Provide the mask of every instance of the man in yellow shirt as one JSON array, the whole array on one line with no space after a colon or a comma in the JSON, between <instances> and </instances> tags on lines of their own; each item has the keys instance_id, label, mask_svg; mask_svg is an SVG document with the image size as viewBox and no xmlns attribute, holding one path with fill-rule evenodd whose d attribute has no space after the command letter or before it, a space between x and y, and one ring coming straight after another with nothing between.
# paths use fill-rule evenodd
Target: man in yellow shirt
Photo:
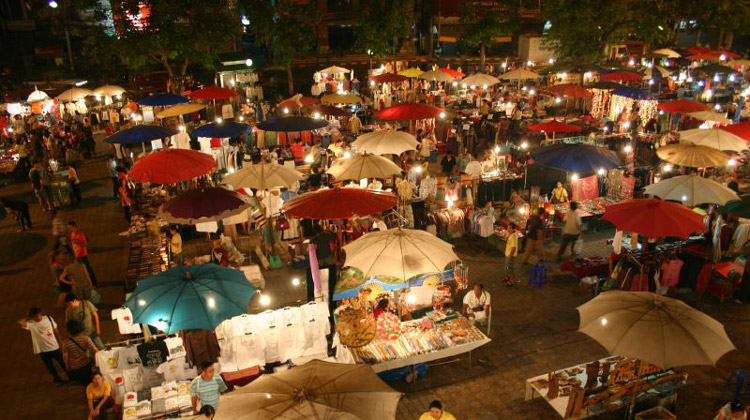
<instances>
[{"instance_id":1,"label":"man in yellow shirt","mask_svg":"<svg viewBox=\"0 0 750 420\"><path fill-rule=\"evenodd\" d=\"M515 280L514 267L515 259L518 253L518 234L513 223L510 223L507 229L508 235L505 248L506 270L507 277L505 283L508 286L513 285Z\"/></svg>"},{"instance_id":2,"label":"man in yellow shirt","mask_svg":"<svg viewBox=\"0 0 750 420\"><path fill-rule=\"evenodd\" d=\"M169 230L171 234L170 244L170 248L172 259L177 265L183 265L182 241L180 233L178 231L176 226L170 226Z\"/></svg>"},{"instance_id":3,"label":"man in yellow shirt","mask_svg":"<svg viewBox=\"0 0 750 420\"><path fill-rule=\"evenodd\" d=\"M557 182L556 186L553 190L551 194L551 201L553 204L567 202L569 201L568 194L567 190L563 186L561 182Z\"/></svg>"},{"instance_id":4,"label":"man in yellow shirt","mask_svg":"<svg viewBox=\"0 0 750 420\"><path fill-rule=\"evenodd\" d=\"M442 403L438 400L435 400L430 403L428 411L424 413L420 416L419 420L457 420L454 416L443 409Z\"/></svg>"}]
</instances>

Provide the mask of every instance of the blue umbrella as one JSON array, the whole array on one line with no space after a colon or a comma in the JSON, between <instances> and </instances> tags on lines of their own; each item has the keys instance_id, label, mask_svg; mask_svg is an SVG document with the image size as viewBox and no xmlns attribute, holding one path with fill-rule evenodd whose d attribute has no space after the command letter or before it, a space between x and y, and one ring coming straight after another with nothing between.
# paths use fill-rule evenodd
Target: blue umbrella
<instances>
[{"instance_id":1,"label":"blue umbrella","mask_svg":"<svg viewBox=\"0 0 750 420\"><path fill-rule=\"evenodd\" d=\"M194 329L213 330L223 321L229 318L247 313L247 306L256 289L248 281L241 271L222 267L210 263L196 266L177 266L154 276L141 280L131 296L124 304L132 311L134 322L151 325L169 334L177 331Z\"/></svg>"},{"instance_id":2,"label":"blue umbrella","mask_svg":"<svg viewBox=\"0 0 750 420\"><path fill-rule=\"evenodd\" d=\"M536 161L544 165L560 169L569 172L575 172L583 174L596 172L600 169L610 169L618 167L621 165L620 161L616 153L605 148L581 144L558 144L552 146L541 148L532 153L532 158Z\"/></svg>"},{"instance_id":3,"label":"blue umbrella","mask_svg":"<svg viewBox=\"0 0 750 420\"><path fill-rule=\"evenodd\" d=\"M284 132L294 132L314 130L325 127L329 124L325 119L317 119L300 116L293 116L291 117L286 117L269 120L256 124L258 128L265 131Z\"/></svg>"},{"instance_id":4,"label":"blue umbrella","mask_svg":"<svg viewBox=\"0 0 750 420\"><path fill-rule=\"evenodd\" d=\"M223 121L220 123L210 123L197 128L198 129L193 130L192 134L197 137L218 138L224 138L235 137L248 134L251 132L251 127L247 124L230 121Z\"/></svg>"},{"instance_id":5,"label":"blue umbrella","mask_svg":"<svg viewBox=\"0 0 750 420\"><path fill-rule=\"evenodd\" d=\"M638 100L651 99L655 99L655 95L648 91L642 89L626 87L621 87L623 88L618 88L613 91L612 95L622 96Z\"/></svg>"},{"instance_id":6,"label":"blue umbrella","mask_svg":"<svg viewBox=\"0 0 750 420\"><path fill-rule=\"evenodd\" d=\"M148 125L137 125L124 130L121 130L106 138L104 142L115 144L138 144L147 142L154 140L167 138L177 134L177 132L160 126Z\"/></svg>"},{"instance_id":7,"label":"blue umbrella","mask_svg":"<svg viewBox=\"0 0 750 420\"><path fill-rule=\"evenodd\" d=\"M167 106L190 102L187 98L181 96L170 94L155 94L141 99L137 102L141 105L148 106Z\"/></svg>"}]
</instances>

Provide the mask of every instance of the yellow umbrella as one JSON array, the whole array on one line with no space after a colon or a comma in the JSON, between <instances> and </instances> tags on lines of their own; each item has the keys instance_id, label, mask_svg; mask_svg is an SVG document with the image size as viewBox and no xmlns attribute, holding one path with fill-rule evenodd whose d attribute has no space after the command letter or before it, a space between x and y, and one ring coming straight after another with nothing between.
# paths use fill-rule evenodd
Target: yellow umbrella
<instances>
[{"instance_id":1,"label":"yellow umbrella","mask_svg":"<svg viewBox=\"0 0 750 420\"><path fill-rule=\"evenodd\" d=\"M330 95L325 95L321 98L321 102L325 104L347 104L360 103L362 102L360 97L352 95L332 94L328 94Z\"/></svg>"},{"instance_id":2,"label":"yellow umbrella","mask_svg":"<svg viewBox=\"0 0 750 420\"><path fill-rule=\"evenodd\" d=\"M452 81L456 78L446 72L439 70L434 70L432 71L426 72L417 77L421 79L430 80L428 81L448 82Z\"/></svg>"},{"instance_id":3,"label":"yellow umbrella","mask_svg":"<svg viewBox=\"0 0 750 420\"><path fill-rule=\"evenodd\" d=\"M521 68L509 71L503 74L498 78L508 80L514 80L537 79L542 77L542 76L534 72Z\"/></svg>"},{"instance_id":4,"label":"yellow umbrella","mask_svg":"<svg viewBox=\"0 0 750 420\"><path fill-rule=\"evenodd\" d=\"M417 77L424 73L424 72L417 68L408 68L397 73L400 75L408 77Z\"/></svg>"},{"instance_id":5,"label":"yellow umbrella","mask_svg":"<svg viewBox=\"0 0 750 420\"><path fill-rule=\"evenodd\" d=\"M674 144L662 147L657 150L658 157L670 163L683 166L699 168L702 167L710 167L719 166L727 164L729 160L729 156L719 150L709 147L690 144Z\"/></svg>"},{"instance_id":6,"label":"yellow umbrella","mask_svg":"<svg viewBox=\"0 0 750 420\"><path fill-rule=\"evenodd\" d=\"M206 106L202 104L178 104L156 114L156 117L160 119L179 116L185 114L196 112L206 108Z\"/></svg>"}]
</instances>

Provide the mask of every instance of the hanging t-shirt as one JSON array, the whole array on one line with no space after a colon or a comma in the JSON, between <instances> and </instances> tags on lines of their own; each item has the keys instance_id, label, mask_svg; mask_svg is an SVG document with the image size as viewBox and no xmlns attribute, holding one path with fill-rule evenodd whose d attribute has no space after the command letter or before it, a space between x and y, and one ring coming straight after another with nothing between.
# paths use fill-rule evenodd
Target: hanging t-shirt
<instances>
[{"instance_id":1,"label":"hanging t-shirt","mask_svg":"<svg viewBox=\"0 0 750 420\"><path fill-rule=\"evenodd\" d=\"M136 392L139 390L143 389L143 378L142 371L140 366L130 368L124 369L123 368L122 373L124 380L124 384L126 392Z\"/></svg>"},{"instance_id":2,"label":"hanging t-shirt","mask_svg":"<svg viewBox=\"0 0 750 420\"><path fill-rule=\"evenodd\" d=\"M167 345L161 340L154 340L149 342L141 344L137 346L137 351L143 366L150 367L159 366L167 360L168 352Z\"/></svg>"},{"instance_id":3,"label":"hanging t-shirt","mask_svg":"<svg viewBox=\"0 0 750 420\"><path fill-rule=\"evenodd\" d=\"M132 313L129 308L123 307L122 308L118 308L111 311L111 318L117 321L120 334L139 334L142 332L139 324L133 322L133 318Z\"/></svg>"},{"instance_id":4,"label":"hanging t-shirt","mask_svg":"<svg viewBox=\"0 0 750 420\"><path fill-rule=\"evenodd\" d=\"M54 329L58 326L50 316L44 316L41 321L37 321L31 320L26 323L25 329L31 333L33 352L36 354L58 350L60 348L54 333Z\"/></svg>"},{"instance_id":5,"label":"hanging t-shirt","mask_svg":"<svg viewBox=\"0 0 750 420\"><path fill-rule=\"evenodd\" d=\"M128 368L140 367L141 363L137 350L135 346L130 346L121 348L118 353L118 368L124 370Z\"/></svg>"},{"instance_id":6,"label":"hanging t-shirt","mask_svg":"<svg viewBox=\"0 0 750 420\"><path fill-rule=\"evenodd\" d=\"M170 337L164 340L168 350L168 359L171 360L186 356L186 352L182 338L176 337Z\"/></svg>"},{"instance_id":7,"label":"hanging t-shirt","mask_svg":"<svg viewBox=\"0 0 750 420\"><path fill-rule=\"evenodd\" d=\"M301 356L305 343L305 337L304 332L301 327L300 318L300 307L286 307L276 311L277 323L279 330L278 344L280 361L284 361Z\"/></svg>"},{"instance_id":8,"label":"hanging t-shirt","mask_svg":"<svg viewBox=\"0 0 750 420\"><path fill-rule=\"evenodd\" d=\"M262 332L263 338L265 344L264 351L266 363L271 363L281 361L280 358L278 334L279 332L278 319L275 315L274 311L268 310L256 315L258 322L259 328Z\"/></svg>"},{"instance_id":9,"label":"hanging t-shirt","mask_svg":"<svg viewBox=\"0 0 750 420\"><path fill-rule=\"evenodd\" d=\"M229 119L234 118L233 109L231 104L226 104L222 106L221 110L223 119Z\"/></svg>"},{"instance_id":10,"label":"hanging t-shirt","mask_svg":"<svg viewBox=\"0 0 750 420\"><path fill-rule=\"evenodd\" d=\"M156 372L162 374L166 382L177 381L190 380L198 375L197 369L194 367L191 368L184 357L179 357L181 358L174 359L161 364L156 370Z\"/></svg>"},{"instance_id":11,"label":"hanging t-shirt","mask_svg":"<svg viewBox=\"0 0 750 420\"><path fill-rule=\"evenodd\" d=\"M322 303L311 302L300 307L302 328L305 336L304 347L301 356L312 356L327 353L327 345L326 334L330 333L330 326L328 318L328 306Z\"/></svg>"}]
</instances>

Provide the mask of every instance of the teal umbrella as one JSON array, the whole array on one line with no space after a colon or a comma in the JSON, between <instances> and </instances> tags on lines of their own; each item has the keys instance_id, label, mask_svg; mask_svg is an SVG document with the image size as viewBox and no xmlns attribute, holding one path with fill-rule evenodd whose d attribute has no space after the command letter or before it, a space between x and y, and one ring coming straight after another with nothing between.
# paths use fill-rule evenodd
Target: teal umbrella
<instances>
[{"instance_id":1,"label":"teal umbrella","mask_svg":"<svg viewBox=\"0 0 750 420\"><path fill-rule=\"evenodd\" d=\"M724 213L728 213L744 218L750 218L750 195L744 195L740 197L740 200L734 200L726 203L722 208Z\"/></svg>"},{"instance_id":2,"label":"teal umbrella","mask_svg":"<svg viewBox=\"0 0 750 420\"><path fill-rule=\"evenodd\" d=\"M241 271L222 267L215 264L205 264L192 266L178 266L140 281L134 292L125 304L131 310L135 322L151 325L169 334L177 331L197 329L212 330L226 319L246 313L248 302L256 290L248 281Z\"/></svg>"}]
</instances>

